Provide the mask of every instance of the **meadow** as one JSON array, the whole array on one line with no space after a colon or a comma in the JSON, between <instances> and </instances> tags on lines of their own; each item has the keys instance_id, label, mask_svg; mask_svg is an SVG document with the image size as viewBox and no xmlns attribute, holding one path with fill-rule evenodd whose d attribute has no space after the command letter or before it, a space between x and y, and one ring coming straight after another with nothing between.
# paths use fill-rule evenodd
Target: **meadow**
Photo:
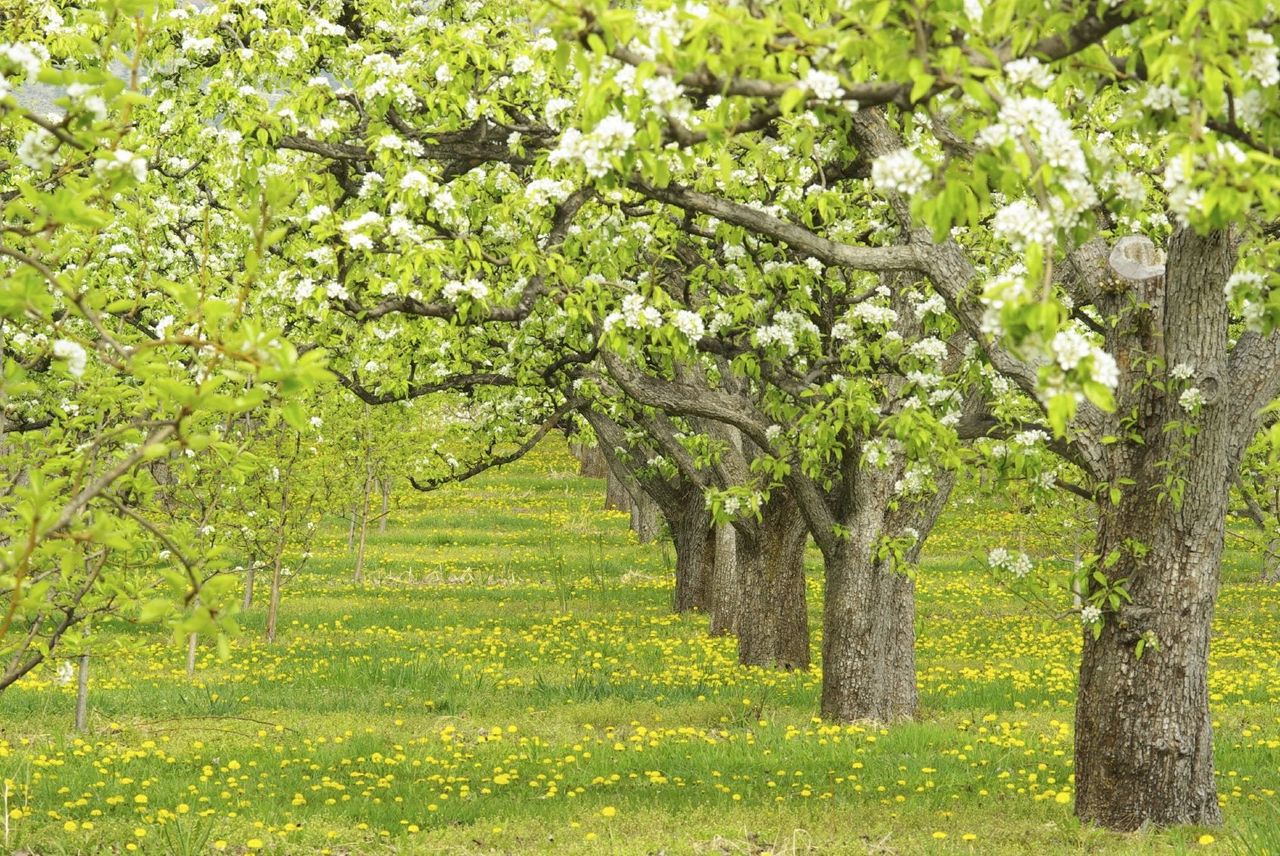
<instances>
[{"instance_id":1,"label":"meadow","mask_svg":"<svg viewBox=\"0 0 1280 856\"><path fill-rule=\"evenodd\" d=\"M559 853L623 854L972 853L1280 853L1280 588L1253 582L1255 560L1233 551L1218 611L1210 676L1225 827L1118 835L1083 827L1072 817L1072 705L1080 630L1074 618L1055 620L1005 592L975 558L1027 524L1015 511L981 503L953 506L933 539L919 575L918 668L922 714L917 722L888 728L817 721L819 672L787 673L737 667L733 639L707 637L705 617L671 615L670 545L636 543L621 513L602 511L602 483L580 478L565 448L551 445L513 467L433 494L401 496L386 532L372 534L365 585L353 585L343 526L333 520L309 565L285 589L280 639L262 643L263 607L250 609L228 660L202 645L193 682L185 674L185 647L161 633L131 626L106 627L92 657L89 731L72 734L75 686L59 682L56 663L0 696L0 752L6 853L292 854ZM816 651L821 590L815 554L808 575Z\"/></svg>"}]
</instances>

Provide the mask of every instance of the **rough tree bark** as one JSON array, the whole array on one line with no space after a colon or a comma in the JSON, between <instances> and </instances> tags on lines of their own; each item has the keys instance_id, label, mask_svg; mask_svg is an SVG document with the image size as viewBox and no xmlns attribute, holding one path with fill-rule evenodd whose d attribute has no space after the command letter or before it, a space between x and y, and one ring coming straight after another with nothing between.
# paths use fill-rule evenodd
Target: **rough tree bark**
<instances>
[{"instance_id":1,"label":"rough tree bark","mask_svg":"<svg viewBox=\"0 0 1280 856\"><path fill-rule=\"evenodd\" d=\"M707 598L710 617L709 633L713 636L733 635L738 631L741 610L742 584L738 554L738 533L732 525L722 524L715 528L715 543Z\"/></svg>"},{"instance_id":2,"label":"rough tree bark","mask_svg":"<svg viewBox=\"0 0 1280 856\"><path fill-rule=\"evenodd\" d=\"M829 720L891 722L914 717L918 705L914 657L914 587L911 579L875 559L875 550L885 527L888 503L892 494L897 468L864 468L856 478L855 514L848 527L847 539L819 539L824 555L825 589L821 715Z\"/></svg>"},{"instance_id":3,"label":"rough tree bark","mask_svg":"<svg viewBox=\"0 0 1280 856\"><path fill-rule=\"evenodd\" d=\"M1141 442L1113 444L1108 468L1111 484L1125 484L1118 504L1101 503L1096 552L1109 579L1126 579L1131 602L1107 613L1098 638L1085 629L1076 717L1076 810L1080 818L1115 829L1134 829L1144 824L1217 824L1222 820L1215 787L1206 671L1231 479L1238 462L1232 459L1233 406L1228 400L1228 318L1221 291L1235 263L1235 245L1227 233L1196 234L1183 228L1171 238L1167 268L1146 239L1124 239L1113 253L1111 266L1126 289L1113 300L1139 302L1107 343L1122 370L1118 412L1136 412ZM1198 414L1180 406L1176 389L1166 395L1142 380L1146 357L1160 356L1169 369L1181 364L1194 369L1193 382L1206 399ZM1167 428L1171 422L1191 423L1192 436ZM1140 659L1135 648L1144 636L1148 642Z\"/></svg>"},{"instance_id":4,"label":"rough tree bark","mask_svg":"<svg viewBox=\"0 0 1280 856\"><path fill-rule=\"evenodd\" d=\"M630 504L630 495L622 481L610 471L606 478L606 492L604 506L605 510L629 510Z\"/></svg>"},{"instance_id":5,"label":"rough tree bark","mask_svg":"<svg viewBox=\"0 0 1280 856\"><path fill-rule=\"evenodd\" d=\"M662 526L662 519L661 512L658 506L645 490L641 488L631 495L630 508L631 519L630 527L641 543L649 543L656 539L661 532Z\"/></svg>"},{"instance_id":6,"label":"rough tree bark","mask_svg":"<svg viewBox=\"0 0 1280 856\"><path fill-rule=\"evenodd\" d=\"M599 446L590 446L576 443L571 446L572 452L579 462L579 476L591 478L606 478L609 472L607 463Z\"/></svg>"},{"instance_id":7,"label":"rough tree bark","mask_svg":"<svg viewBox=\"0 0 1280 856\"><path fill-rule=\"evenodd\" d=\"M809 531L795 501L785 492L777 491L761 509L761 519L739 531L737 560L740 568L741 598L738 626L740 664L777 667L785 669L806 669L810 663L809 629L805 587L804 553Z\"/></svg>"},{"instance_id":8,"label":"rough tree bark","mask_svg":"<svg viewBox=\"0 0 1280 856\"><path fill-rule=\"evenodd\" d=\"M664 515L671 533L676 555L675 588L673 599L673 610L678 613L697 610L706 612L716 544L712 534L710 514L699 496L676 511Z\"/></svg>"}]
</instances>

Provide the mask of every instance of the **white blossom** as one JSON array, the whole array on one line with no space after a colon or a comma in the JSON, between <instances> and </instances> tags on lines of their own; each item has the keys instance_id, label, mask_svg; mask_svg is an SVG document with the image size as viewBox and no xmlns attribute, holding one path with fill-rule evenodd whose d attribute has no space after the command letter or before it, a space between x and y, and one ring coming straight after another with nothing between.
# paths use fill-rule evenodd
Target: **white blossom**
<instances>
[{"instance_id":1,"label":"white blossom","mask_svg":"<svg viewBox=\"0 0 1280 856\"><path fill-rule=\"evenodd\" d=\"M488 286L480 280L472 278L463 282L455 280L447 282L443 287L442 294L446 299L456 303L461 296L465 295L474 300L483 300L489 293Z\"/></svg>"},{"instance_id":2,"label":"white blossom","mask_svg":"<svg viewBox=\"0 0 1280 856\"><path fill-rule=\"evenodd\" d=\"M1119 372L1117 364L1111 354L1100 348L1095 348L1092 353L1093 361L1093 380L1113 390L1119 385Z\"/></svg>"},{"instance_id":3,"label":"white blossom","mask_svg":"<svg viewBox=\"0 0 1280 856\"><path fill-rule=\"evenodd\" d=\"M66 361L68 372L75 377L81 377L86 369L87 361L87 355L85 350L79 343L64 339L54 341L53 348L53 356Z\"/></svg>"},{"instance_id":4,"label":"white blossom","mask_svg":"<svg viewBox=\"0 0 1280 856\"><path fill-rule=\"evenodd\" d=\"M694 345L704 336L705 330L704 322L697 313L686 310L678 310L675 315L673 322L674 326L691 341Z\"/></svg>"},{"instance_id":5,"label":"white blossom","mask_svg":"<svg viewBox=\"0 0 1280 856\"><path fill-rule=\"evenodd\" d=\"M636 131L635 125L616 112L603 119L590 133L586 134L575 128L568 129L562 136L557 146L549 155L549 163L556 165L564 163L578 163L584 168L589 176L597 178L604 176L608 171L611 158L625 153L630 147Z\"/></svg>"},{"instance_id":6,"label":"white blossom","mask_svg":"<svg viewBox=\"0 0 1280 856\"><path fill-rule=\"evenodd\" d=\"M839 100L843 94L843 89L836 75L816 69L809 69L803 81L804 85L817 99L827 102Z\"/></svg>"},{"instance_id":7,"label":"white blossom","mask_svg":"<svg viewBox=\"0 0 1280 856\"><path fill-rule=\"evenodd\" d=\"M1280 53L1278 53L1274 38L1270 33L1263 30L1253 29L1248 31L1249 67L1246 76L1255 79L1261 87L1273 87L1280 83Z\"/></svg>"},{"instance_id":8,"label":"white blossom","mask_svg":"<svg viewBox=\"0 0 1280 856\"><path fill-rule=\"evenodd\" d=\"M1043 90L1048 88L1053 84L1054 76L1046 66L1035 58L1028 57L1014 60L1007 63L1002 67L1008 80L1015 85L1029 84Z\"/></svg>"},{"instance_id":9,"label":"white blossom","mask_svg":"<svg viewBox=\"0 0 1280 856\"><path fill-rule=\"evenodd\" d=\"M1185 410L1190 413L1195 413L1203 406L1206 400L1202 391L1197 387L1193 386L1183 391L1179 397L1179 405Z\"/></svg>"},{"instance_id":10,"label":"white blossom","mask_svg":"<svg viewBox=\"0 0 1280 856\"><path fill-rule=\"evenodd\" d=\"M1020 251L1033 243L1046 247L1052 246L1055 241L1054 223L1048 212L1026 200L1018 200L1003 207L996 213L992 221L992 229L996 235L1009 242L1014 250Z\"/></svg>"},{"instance_id":11,"label":"white blossom","mask_svg":"<svg viewBox=\"0 0 1280 856\"><path fill-rule=\"evenodd\" d=\"M872 183L875 188L884 192L894 192L910 196L921 191L931 178L930 169L908 149L902 148L876 158L872 165L871 175Z\"/></svg>"},{"instance_id":12,"label":"white blossom","mask_svg":"<svg viewBox=\"0 0 1280 856\"><path fill-rule=\"evenodd\" d=\"M566 199L573 191L572 182L547 178L540 178L529 183L525 190L525 197L534 207L541 207L551 204L558 204Z\"/></svg>"},{"instance_id":13,"label":"white blossom","mask_svg":"<svg viewBox=\"0 0 1280 856\"><path fill-rule=\"evenodd\" d=\"M1093 346L1082 332L1073 328L1067 328L1056 334L1051 344L1051 348L1058 365L1065 371L1070 371L1093 353Z\"/></svg>"},{"instance_id":14,"label":"white blossom","mask_svg":"<svg viewBox=\"0 0 1280 856\"><path fill-rule=\"evenodd\" d=\"M868 302L863 302L855 306L851 311L851 315L856 319L866 324L881 326L888 326L897 321L898 315L893 309Z\"/></svg>"},{"instance_id":15,"label":"white blossom","mask_svg":"<svg viewBox=\"0 0 1280 856\"><path fill-rule=\"evenodd\" d=\"M1025 447L1032 447L1040 443L1046 443L1049 439L1049 435L1041 429L1029 429L1016 434L1010 439L1013 444Z\"/></svg>"}]
</instances>

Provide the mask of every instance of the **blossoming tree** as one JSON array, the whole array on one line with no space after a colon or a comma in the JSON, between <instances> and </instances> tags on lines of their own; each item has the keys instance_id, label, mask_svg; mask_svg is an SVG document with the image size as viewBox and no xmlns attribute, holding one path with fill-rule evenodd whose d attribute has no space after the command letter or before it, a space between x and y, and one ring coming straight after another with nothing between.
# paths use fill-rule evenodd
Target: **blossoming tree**
<instances>
[{"instance_id":1,"label":"blossoming tree","mask_svg":"<svg viewBox=\"0 0 1280 856\"><path fill-rule=\"evenodd\" d=\"M1122 829L1153 823L1218 821L1205 670L1230 483L1265 409L1280 389L1280 337L1274 328L1268 259L1276 213L1274 85L1279 76L1271 11L1262 2L1175 6L1136 3L1062 5L1049 12L1016 3L875 4L851 9L673 7L656 12L586 6L570 26L591 54L580 66L591 79L580 104L581 133L564 133L547 162L580 161L588 176L678 210L695 229L725 224L841 269L924 275L990 367L1038 403L1061 451L1086 474L1100 510L1089 588L1076 729L1077 812L1084 818ZM869 189L888 201L898 237L887 241L868 226ZM799 158L810 167L805 184L787 179ZM609 167L600 171L584 138L604 152Z\"/></svg>"},{"instance_id":2,"label":"blossoming tree","mask_svg":"<svg viewBox=\"0 0 1280 856\"><path fill-rule=\"evenodd\" d=\"M33 670L95 614L139 614L139 604L163 594L174 630L228 630L232 609L227 584L206 577L182 558L201 535L190 527L165 528L137 510L157 495L157 475L172 456L227 455L235 449L225 436L225 422L251 411L301 415L282 400L323 380L322 353L300 356L276 328L246 312L244 295L254 284L255 264L272 224L256 207L185 210L159 190L155 175L185 168L147 143L139 71L145 35L158 18L146 4L104 3L51 16L38 40L0 44L0 135L12 157L0 182L3 218L0 228L0 348L2 352L0 447L11 486L0 501L0 656L5 664L0 689ZM210 242L211 218L222 223L224 212L238 222L217 247ZM34 106L28 93L37 82L49 87L54 97ZM122 70L112 59L122 54L128 61Z\"/></svg>"},{"instance_id":3,"label":"blossoming tree","mask_svg":"<svg viewBox=\"0 0 1280 856\"><path fill-rule=\"evenodd\" d=\"M753 512L785 485L827 561L824 714L891 719L912 711L909 588L891 566L918 546L945 486L924 462L939 449L950 466L959 437L995 431L1043 441L1081 474L1073 488L1096 503L1099 520L1080 611L1086 621L1077 721L1077 813L1108 826L1217 821L1205 672L1229 484L1280 385L1280 339L1267 266L1277 211L1274 15L1262 0L1226 0L1212 4L971 2L843 4L805 1L753 6L584 4L561 12L555 37L535 30L527 9L472 4L431 17L389 5L333 6L323 18L289 4L229 4L184 13L157 54L172 116L162 131L176 141L214 138L220 158L238 158L291 181L270 318L307 318L320 342L353 319L380 339L357 357L414 369L382 376L374 394L396 394L497 371L485 387L536 390L544 427L577 405L567 399L578 367L599 358L619 390L648 408L734 427L761 451L745 480L710 493L718 516L731 498ZM1014 387L1036 413L994 413L985 398ZM405 319L449 322L400 327Z\"/></svg>"}]
</instances>

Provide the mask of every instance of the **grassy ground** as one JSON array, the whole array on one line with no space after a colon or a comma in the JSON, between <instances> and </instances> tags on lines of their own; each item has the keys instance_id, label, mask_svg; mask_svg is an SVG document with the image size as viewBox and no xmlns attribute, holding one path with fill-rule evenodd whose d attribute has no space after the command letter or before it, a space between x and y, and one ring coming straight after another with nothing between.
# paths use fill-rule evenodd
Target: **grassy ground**
<instances>
[{"instance_id":1,"label":"grassy ground","mask_svg":"<svg viewBox=\"0 0 1280 856\"><path fill-rule=\"evenodd\" d=\"M1219 611L1211 673L1220 786L1228 828L1117 836L1081 827L1071 816L1071 720L1079 630L1071 620L1051 622L998 589L971 557L1027 524L1016 515L962 504L944 521L919 580L920 721L888 729L816 722L818 672L784 674L736 667L732 640L707 638L704 618L669 614L671 548L635 544L621 515L600 512L601 485L569 475L573 461L553 447L519 467L446 492L406 498L386 534L373 537L368 585L352 587L344 535L335 527L315 563L286 589L281 638L272 647L261 642L262 610L251 610L230 661L202 655L194 684L184 676L184 652L169 638L123 631L105 639L94 659L91 729L83 738L68 733L75 695L48 671L0 695L0 772L6 784L3 853L581 853L630 854L1280 852L1280 590L1246 582L1248 557L1233 555ZM815 556L809 579L815 629L820 588Z\"/></svg>"}]
</instances>

